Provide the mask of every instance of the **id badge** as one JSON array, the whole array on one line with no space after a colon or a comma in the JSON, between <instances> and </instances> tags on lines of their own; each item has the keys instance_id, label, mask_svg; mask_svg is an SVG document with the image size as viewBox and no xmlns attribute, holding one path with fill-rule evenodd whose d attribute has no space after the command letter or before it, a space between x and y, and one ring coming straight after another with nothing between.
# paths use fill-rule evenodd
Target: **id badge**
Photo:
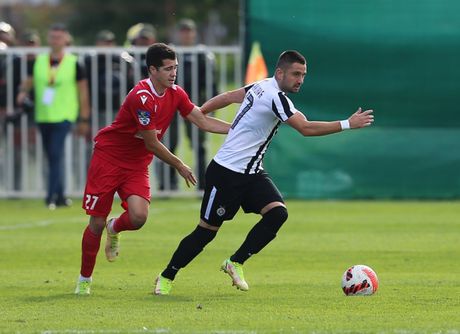
<instances>
[{"instance_id":1,"label":"id badge","mask_svg":"<svg viewBox=\"0 0 460 334\"><path fill-rule=\"evenodd\" d=\"M44 92L42 100L43 104L47 105L47 106L51 105L54 99L55 91L56 90L52 87L47 87Z\"/></svg>"}]
</instances>

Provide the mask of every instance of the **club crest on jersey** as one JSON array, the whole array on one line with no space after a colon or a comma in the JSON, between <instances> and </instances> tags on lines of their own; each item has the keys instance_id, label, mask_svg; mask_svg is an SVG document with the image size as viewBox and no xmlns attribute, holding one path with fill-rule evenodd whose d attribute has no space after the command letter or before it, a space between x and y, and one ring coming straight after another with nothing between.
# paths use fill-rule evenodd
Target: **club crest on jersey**
<instances>
[{"instance_id":1,"label":"club crest on jersey","mask_svg":"<svg viewBox=\"0 0 460 334\"><path fill-rule=\"evenodd\" d=\"M220 217L222 217L224 215L226 211L224 207L220 206L216 211L217 215Z\"/></svg>"},{"instance_id":2,"label":"club crest on jersey","mask_svg":"<svg viewBox=\"0 0 460 334\"><path fill-rule=\"evenodd\" d=\"M150 112L148 111L138 109L137 112L138 117L140 124L145 126L149 124L150 122Z\"/></svg>"}]
</instances>

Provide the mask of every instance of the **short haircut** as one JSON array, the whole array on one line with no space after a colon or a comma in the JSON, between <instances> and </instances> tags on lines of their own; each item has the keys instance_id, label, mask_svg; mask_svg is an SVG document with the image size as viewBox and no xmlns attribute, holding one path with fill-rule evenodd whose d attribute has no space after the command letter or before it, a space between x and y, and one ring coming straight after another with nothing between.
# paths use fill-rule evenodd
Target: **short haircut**
<instances>
[{"instance_id":1,"label":"short haircut","mask_svg":"<svg viewBox=\"0 0 460 334\"><path fill-rule=\"evenodd\" d=\"M165 59L176 60L176 52L172 48L167 45L163 43L153 43L148 49L146 55L146 62L147 68L153 66L158 69L159 67L163 66L163 60Z\"/></svg>"},{"instance_id":2,"label":"short haircut","mask_svg":"<svg viewBox=\"0 0 460 334\"><path fill-rule=\"evenodd\" d=\"M307 64L306 63L306 60L304 56L297 51L293 50L287 50L283 52L282 52L278 59L276 66L276 68L279 68L284 69L288 66L294 63L299 63L303 65Z\"/></svg>"}]
</instances>

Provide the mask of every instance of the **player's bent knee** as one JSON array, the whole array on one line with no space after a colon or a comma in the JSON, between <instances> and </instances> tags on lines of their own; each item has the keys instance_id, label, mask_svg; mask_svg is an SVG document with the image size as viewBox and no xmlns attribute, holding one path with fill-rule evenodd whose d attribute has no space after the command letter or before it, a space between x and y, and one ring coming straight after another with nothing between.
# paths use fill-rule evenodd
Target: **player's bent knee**
<instances>
[{"instance_id":1,"label":"player's bent knee","mask_svg":"<svg viewBox=\"0 0 460 334\"><path fill-rule=\"evenodd\" d=\"M269 218L274 220L281 221L284 223L287 220L288 216L288 212L286 207L282 206L276 206L264 214L264 218L271 217Z\"/></svg>"},{"instance_id":2,"label":"player's bent knee","mask_svg":"<svg viewBox=\"0 0 460 334\"><path fill-rule=\"evenodd\" d=\"M266 225L267 223L266 228L270 229L276 234L281 227L288 218L288 212L285 206L278 206L273 208L264 214L263 218Z\"/></svg>"},{"instance_id":3,"label":"player's bent knee","mask_svg":"<svg viewBox=\"0 0 460 334\"><path fill-rule=\"evenodd\" d=\"M129 218L133 226L137 227L139 229L146 223L147 219L147 213L141 212L129 212Z\"/></svg>"}]
</instances>

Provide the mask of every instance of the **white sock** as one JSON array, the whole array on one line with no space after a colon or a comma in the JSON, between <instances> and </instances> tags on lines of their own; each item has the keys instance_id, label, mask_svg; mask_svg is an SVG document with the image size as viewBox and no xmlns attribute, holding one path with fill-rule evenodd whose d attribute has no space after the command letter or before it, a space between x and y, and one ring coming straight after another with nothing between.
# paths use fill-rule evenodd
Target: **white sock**
<instances>
[{"instance_id":1,"label":"white sock","mask_svg":"<svg viewBox=\"0 0 460 334\"><path fill-rule=\"evenodd\" d=\"M92 277L85 277L80 274L79 279L79 281L86 281L90 282L92 281Z\"/></svg>"},{"instance_id":2,"label":"white sock","mask_svg":"<svg viewBox=\"0 0 460 334\"><path fill-rule=\"evenodd\" d=\"M116 219L112 219L108 224L107 227L108 231L112 234L116 234L116 232L114 232L113 227L114 222L115 224Z\"/></svg>"}]
</instances>

